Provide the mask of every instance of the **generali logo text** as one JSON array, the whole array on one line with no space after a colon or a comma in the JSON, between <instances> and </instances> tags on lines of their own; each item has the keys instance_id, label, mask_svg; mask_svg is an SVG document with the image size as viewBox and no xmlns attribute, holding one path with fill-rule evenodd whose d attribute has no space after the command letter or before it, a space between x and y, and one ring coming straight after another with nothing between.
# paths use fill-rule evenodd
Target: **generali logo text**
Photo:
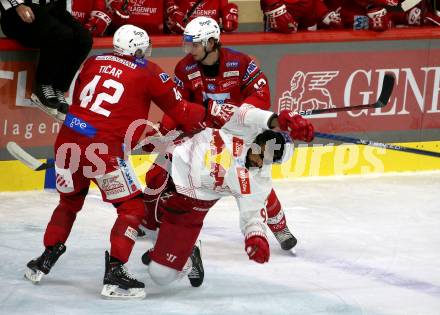
<instances>
[{"instance_id":1,"label":"generali logo text","mask_svg":"<svg viewBox=\"0 0 440 315\"><path fill-rule=\"evenodd\" d=\"M396 77L396 83L389 104L381 109L343 112L311 116L307 118L331 118L340 115L348 115L352 117L373 116L409 115L415 112L429 114L440 113L439 97L440 93L440 67L421 67L417 69L401 67L403 68L364 69L358 69L348 73L337 70L331 71L316 71L312 72L296 71L290 76L289 89L282 91L278 101L278 110L286 109L299 112L308 110L368 104L376 102L380 94L384 76L388 72L394 73Z\"/></svg>"}]
</instances>

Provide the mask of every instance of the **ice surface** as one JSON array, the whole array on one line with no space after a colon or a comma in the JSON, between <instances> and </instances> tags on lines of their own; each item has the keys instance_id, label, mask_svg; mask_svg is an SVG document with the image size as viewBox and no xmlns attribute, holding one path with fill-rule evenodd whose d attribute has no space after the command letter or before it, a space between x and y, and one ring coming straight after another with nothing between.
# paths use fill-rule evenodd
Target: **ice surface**
<instances>
[{"instance_id":1,"label":"ice surface","mask_svg":"<svg viewBox=\"0 0 440 315\"><path fill-rule=\"evenodd\" d=\"M152 243L143 239L137 242L128 265L129 271L146 283L147 299L139 301L115 301L103 300L100 295L104 270L104 251L109 248L109 233L116 216L114 208L102 202L96 192L91 193L75 224L67 244L67 250L50 273L39 285L34 285L22 278L26 263L43 252L42 239L44 230L58 199L57 192L0 193L0 314L222 314L345 314L440 314L440 172L366 177L351 177L286 181L275 182L275 187L287 215L288 223L298 240L296 257L282 251L271 234L271 258L268 264L260 265L248 260L238 225L238 215L233 198L224 198L208 214L202 234L202 255L206 271L204 284L199 288L190 287L188 280L184 279L167 287L154 286L140 260L141 255Z\"/></svg>"}]
</instances>

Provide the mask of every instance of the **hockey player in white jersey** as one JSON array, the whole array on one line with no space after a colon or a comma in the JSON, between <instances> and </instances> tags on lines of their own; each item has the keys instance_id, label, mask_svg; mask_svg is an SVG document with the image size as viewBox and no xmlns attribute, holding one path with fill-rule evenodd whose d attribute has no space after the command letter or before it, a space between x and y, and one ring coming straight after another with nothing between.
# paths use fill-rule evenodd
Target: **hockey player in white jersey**
<instances>
[{"instance_id":1,"label":"hockey player in white jersey","mask_svg":"<svg viewBox=\"0 0 440 315\"><path fill-rule=\"evenodd\" d=\"M293 145L292 138L300 140L313 139L313 125L301 116L287 111L281 112L279 116L271 112L259 109L247 104L237 107L224 103L219 111L219 116L228 111L232 114L222 129L207 128L194 136L173 148L171 162L167 172L163 166L154 165L146 175L147 187L144 195L147 206L147 228L154 229L160 227L155 247L143 255L143 262L149 266L149 272L155 283L162 285L167 284L187 273L192 286L200 286L203 281L203 269L199 249L194 245L202 227L204 218L211 207L223 196L235 196L240 215L240 227L245 239L245 250L250 259L260 263L268 262L270 253L266 232L266 224L265 201L272 188L271 164L287 161L293 155ZM270 129L283 130L278 132Z\"/></svg>"}]
</instances>

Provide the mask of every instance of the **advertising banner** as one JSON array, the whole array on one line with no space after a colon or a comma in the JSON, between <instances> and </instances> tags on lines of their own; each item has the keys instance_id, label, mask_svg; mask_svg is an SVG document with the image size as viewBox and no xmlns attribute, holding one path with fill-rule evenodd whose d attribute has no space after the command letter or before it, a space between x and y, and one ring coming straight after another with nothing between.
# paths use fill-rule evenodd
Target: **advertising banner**
<instances>
[{"instance_id":1,"label":"advertising banner","mask_svg":"<svg viewBox=\"0 0 440 315\"><path fill-rule=\"evenodd\" d=\"M276 95L276 104L278 110L287 109L297 111L375 103L380 93L383 80L385 73L390 72L394 74L396 78L395 86L388 105L380 109L368 109L310 116L316 128L323 132L343 133L350 132L362 132L401 131L440 128L440 49L430 50L398 51L383 51L379 53L365 52L329 52L309 53L302 55L285 55L278 61Z\"/></svg>"}]
</instances>

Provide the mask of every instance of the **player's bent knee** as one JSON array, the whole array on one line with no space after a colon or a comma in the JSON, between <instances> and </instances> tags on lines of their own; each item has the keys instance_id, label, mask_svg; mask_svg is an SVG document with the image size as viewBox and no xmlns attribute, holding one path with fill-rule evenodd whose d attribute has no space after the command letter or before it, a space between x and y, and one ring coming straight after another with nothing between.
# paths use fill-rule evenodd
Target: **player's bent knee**
<instances>
[{"instance_id":1,"label":"player's bent knee","mask_svg":"<svg viewBox=\"0 0 440 315\"><path fill-rule=\"evenodd\" d=\"M157 284L163 286L167 285L171 283L175 280L177 279L179 271L176 270L167 266L162 265L152 260L148 267L148 271L153 281Z\"/></svg>"},{"instance_id":2,"label":"player's bent knee","mask_svg":"<svg viewBox=\"0 0 440 315\"><path fill-rule=\"evenodd\" d=\"M128 200L123 201L119 203L115 203L113 204L116 209L117 209L118 215L128 215L140 217L141 219L145 217L146 212L145 209L145 205L141 193L133 198Z\"/></svg>"}]
</instances>

